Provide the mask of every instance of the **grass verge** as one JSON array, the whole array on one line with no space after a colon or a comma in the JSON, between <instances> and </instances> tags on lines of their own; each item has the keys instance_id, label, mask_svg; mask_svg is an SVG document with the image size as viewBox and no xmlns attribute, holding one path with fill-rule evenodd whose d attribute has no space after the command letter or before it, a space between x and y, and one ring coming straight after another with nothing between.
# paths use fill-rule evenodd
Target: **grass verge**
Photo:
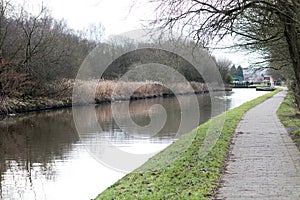
<instances>
[{"instance_id":1,"label":"grass verge","mask_svg":"<svg viewBox=\"0 0 300 200\"><path fill-rule=\"evenodd\" d=\"M296 109L293 97L291 93L288 93L282 104L280 106L278 110L277 109L277 114L281 122L286 128L290 135L293 140L300 151L300 114Z\"/></svg>"},{"instance_id":2,"label":"grass verge","mask_svg":"<svg viewBox=\"0 0 300 200\"><path fill-rule=\"evenodd\" d=\"M280 91L276 90L246 103L236 108L226 112L216 117L201 125L191 132L181 137L180 139L158 154L150 159L142 166L133 172L127 175L118 181L103 192L96 198L97 200L118 199L195 199L209 199L213 197L214 193L217 188L220 175L226 159L232 135L245 112L269 98ZM225 116L226 119L219 139L208 155L204 159L199 159L198 152L205 138L209 125L219 118ZM180 157L170 164L165 166L165 162L175 156ZM182 146L191 140L192 139L191 145L184 151L182 151ZM160 164L163 167L159 168Z\"/></svg>"}]
</instances>

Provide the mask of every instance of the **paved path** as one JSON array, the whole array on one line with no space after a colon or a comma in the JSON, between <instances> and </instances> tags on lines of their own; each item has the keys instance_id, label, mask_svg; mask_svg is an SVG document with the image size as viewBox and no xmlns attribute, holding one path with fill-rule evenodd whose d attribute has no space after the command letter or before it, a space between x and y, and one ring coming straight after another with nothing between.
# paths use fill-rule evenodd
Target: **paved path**
<instances>
[{"instance_id":1,"label":"paved path","mask_svg":"<svg viewBox=\"0 0 300 200\"><path fill-rule=\"evenodd\" d=\"M247 112L237 127L236 134L233 140L233 145L226 172L222 177L221 183L221 187L218 192L217 199L223 199L246 200L250 199L263 200L295 200L300 199L300 153L289 137L287 132L276 116L276 111L286 95L286 91L283 91Z\"/></svg>"}]
</instances>

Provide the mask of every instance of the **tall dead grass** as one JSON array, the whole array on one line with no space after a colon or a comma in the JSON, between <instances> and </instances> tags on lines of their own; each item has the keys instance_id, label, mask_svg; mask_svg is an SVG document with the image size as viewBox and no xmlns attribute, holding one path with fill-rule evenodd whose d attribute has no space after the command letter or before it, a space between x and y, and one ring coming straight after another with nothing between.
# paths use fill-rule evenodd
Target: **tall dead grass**
<instances>
[{"instance_id":1,"label":"tall dead grass","mask_svg":"<svg viewBox=\"0 0 300 200\"><path fill-rule=\"evenodd\" d=\"M174 95L175 94L183 94L204 92L208 90L205 84L203 83L192 82L191 84L187 83L174 83L166 85L166 86L161 83L157 82L150 81L144 82L126 82L104 81L100 81L97 86L96 91L95 100L98 102L116 100L121 100L138 99L158 97Z\"/></svg>"},{"instance_id":2,"label":"tall dead grass","mask_svg":"<svg viewBox=\"0 0 300 200\"><path fill-rule=\"evenodd\" d=\"M107 80L92 80L86 81L78 82L76 86L77 88L75 93L76 97L72 99L80 102L74 102L77 103L97 103L115 101L122 100L139 99L159 97L167 96L171 96L181 94L203 93L209 91L208 87L209 88L217 91L223 89L220 85L215 83L211 84L199 83L200 82L180 83L170 83L166 85L159 82L150 81L142 82L131 82Z\"/></svg>"}]
</instances>

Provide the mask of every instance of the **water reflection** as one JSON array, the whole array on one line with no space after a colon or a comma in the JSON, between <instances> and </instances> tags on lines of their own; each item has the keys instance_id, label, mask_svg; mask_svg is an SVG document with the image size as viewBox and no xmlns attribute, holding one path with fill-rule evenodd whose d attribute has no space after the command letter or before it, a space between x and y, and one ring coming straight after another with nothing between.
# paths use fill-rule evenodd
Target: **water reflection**
<instances>
[{"instance_id":1,"label":"water reflection","mask_svg":"<svg viewBox=\"0 0 300 200\"><path fill-rule=\"evenodd\" d=\"M206 95L199 95L198 98L201 112L200 118L195 113L199 112L199 107L195 108L191 100L192 96L180 96L172 98L166 98L148 99L140 101L122 102L96 106L96 110L93 106L87 107L77 107L75 111L80 117L77 123L80 132L81 142L87 147L89 152L99 161L108 166L116 170L127 172L131 171L138 167L155 154L173 142L173 140L181 135L190 131L201 122L206 121L211 115L210 107L211 102L210 97L207 93ZM143 128L150 123L150 118L158 120L158 122L165 120L163 123L156 123L154 128L149 130ZM156 105L160 105L165 109L152 109ZM114 116L112 109L113 105L117 111L117 116ZM182 112L189 114L182 119ZM133 125L128 121L132 119L137 126ZM224 104L224 100L216 99ZM165 111L166 119L162 117ZM118 118L118 123L116 123L116 117ZM194 119L195 115L199 119ZM129 110L126 104L129 104ZM91 114L95 110L95 114ZM157 127L157 131L153 129ZM182 102L180 106L179 102ZM96 114L96 120L94 120ZM131 118L128 117L130 114Z\"/></svg>"},{"instance_id":2,"label":"water reflection","mask_svg":"<svg viewBox=\"0 0 300 200\"><path fill-rule=\"evenodd\" d=\"M151 99L130 102L130 114L135 123L142 126L149 124L151 114L157 117L156 109L149 113L149 109L152 105L161 104L165 108L168 117L164 126L157 134L151 137L139 137L139 133L134 128L126 127L126 132L122 131L115 121L112 113L110 104L96 105L97 124L91 123L86 125L89 131L92 127L96 128L100 125L103 132L89 132L80 138L76 132L71 109L67 109L29 114L13 118L6 118L0 122L0 199L40 199L91 199L125 174L117 172L105 167L91 157L89 153L90 149L85 149L86 145L93 146L99 137L105 137L112 145L116 145L120 150L132 153L155 153L170 144L176 135L181 119L181 109L185 109L189 112L196 112L189 104L189 96L181 96L184 106L180 109L178 99L174 98L156 99ZM213 98L208 95L199 95L198 99L201 111L199 123L203 122L224 109L230 109L242 103L265 93L247 89L238 89L223 96L219 93L214 93ZM91 107L80 107L81 118L88 119L92 118L90 110L95 108ZM216 109L215 113L211 113L211 101L216 101L220 108ZM120 113L126 121L126 114L122 114L122 102L118 103ZM195 127L188 127L185 131L188 131Z\"/></svg>"},{"instance_id":3,"label":"water reflection","mask_svg":"<svg viewBox=\"0 0 300 200\"><path fill-rule=\"evenodd\" d=\"M32 114L20 117L1 121L0 132L0 146L1 150L0 154L1 192L1 197L4 199L8 197L11 199L23 199L23 194L33 189L33 180L38 178L55 181L56 173L55 164L54 160L65 160L65 156L72 150L72 144L79 140L79 138L75 131L73 122L70 114L70 110L61 110L54 112L48 112ZM34 197L35 195L33 191L30 196Z\"/></svg>"}]
</instances>

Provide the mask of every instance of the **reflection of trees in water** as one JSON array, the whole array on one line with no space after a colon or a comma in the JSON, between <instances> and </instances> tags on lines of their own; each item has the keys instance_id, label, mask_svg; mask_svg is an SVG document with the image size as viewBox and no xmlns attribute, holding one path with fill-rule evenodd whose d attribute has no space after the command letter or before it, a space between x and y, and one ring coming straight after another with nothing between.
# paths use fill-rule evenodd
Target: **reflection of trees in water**
<instances>
[{"instance_id":1,"label":"reflection of trees in water","mask_svg":"<svg viewBox=\"0 0 300 200\"><path fill-rule=\"evenodd\" d=\"M125 105L129 102L119 102L111 104L116 107L118 116L121 120L127 118L131 117L134 122L139 126L147 126L150 122L150 108L154 105L158 104L163 106L166 111L167 115L167 120L165 125L160 132L162 134L173 134L177 131L180 120L180 107L178 102L176 98L158 98L154 99L148 99L144 100L132 101L129 104L129 108L130 116L127 115L128 111ZM112 111L110 104L105 104L97 106L96 111L97 116L99 124L100 124L102 129L107 132L111 132L111 134L117 134L120 130L114 119ZM155 110L151 110L153 117L160 115ZM132 132L136 132L134 128L126 127ZM169 124L173 124L172 126Z\"/></svg>"},{"instance_id":2,"label":"reflection of trees in water","mask_svg":"<svg viewBox=\"0 0 300 200\"><path fill-rule=\"evenodd\" d=\"M128 102L120 102L116 103L119 116L127 117L131 117L135 123L141 126L145 126L150 122L149 111L151 107L156 104L162 105L165 109L167 113L168 118L164 127L161 132L164 133L168 133L176 131L181 120L181 111L184 109L191 113L195 111L195 107L190 105L190 96L179 96L177 97L163 98L147 99L145 100L131 101L129 106L130 116L126 115L127 111L125 105ZM101 104L96 107L96 112L98 120L101 126L104 131L110 131L119 128L114 122L111 106L111 104ZM211 117L211 104L210 95L197 95L200 109L201 115L199 120L201 123L207 120ZM81 112L85 116L82 118L90 118L90 112ZM181 98L181 102L184 104L181 108L177 98ZM151 113L155 116L156 113Z\"/></svg>"},{"instance_id":3,"label":"reflection of trees in water","mask_svg":"<svg viewBox=\"0 0 300 200\"><path fill-rule=\"evenodd\" d=\"M25 190L24 187L32 187L32 180L41 178L54 181L56 177L56 170L55 161L60 160L65 160L72 149L72 145L79 140L78 136L75 131L71 109L65 109L56 111L27 114L22 117L18 117L0 121L0 171L1 177L0 186L0 196L6 192L10 194L14 191L7 191L7 186L2 184L8 179L2 175L9 173L12 177L14 190ZM77 107L80 118L88 131L86 137L82 133L81 138L83 144L89 145L91 150L94 146L97 150L102 147L98 142L102 142L101 138L96 138L103 136L113 143L118 143L123 141L130 142L132 139L130 134L124 134L114 121L111 108L111 104L102 104L96 106L96 113L94 105L90 106ZM167 113L167 119L166 123L159 133L152 138L150 142L158 143L165 139L172 138L176 132L181 121L181 113L182 109L186 109L190 113L195 112L195 108L190 105L189 96L178 96L177 98L182 98L183 105L181 108L176 98L161 98L133 101L130 102L130 116L138 125L143 126L150 122L149 110L152 105L159 104L163 106ZM207 120L211 115L211 100L209 95L198 95L198 99L200 108L200 123ZM125 113L124 117L130 117L125 114L128 112L122 108L122 105L129 102L119 102L118 113L121 115ZM104 131L101 135L97 134L96 123L99 123ZM224 98L216 98L217 101L224 102ZM160 114L152 110L154 117ZM97 120L93 120L96 114ZM133 132L136 130L128 128Z\"/></svg>"},{"instance_id":4,"label":"reflection of trees in water","mask_svg":"<svg viewBox=\"0 0 300 200\"><path fill-rule=\"evenodd\" d=\"M117 110L117 116L121 122L122 120L126 125L126 118L131 118L137 125L142 127L148 125L150 122L150 110L152 117L158 117L161 113L149 109L153 106L158 104L163 106L166 112L167 116L166 122L158 134L151 138L151 140L160 140L166 138L173 138L176 134L182 120L181 117L181 113L184 109L189 113L191 117L196 116L192 113L197 112L194 106L190 104L190 96L179 96L177 97L148 99L126 102L117 102L110 104L101 104L96 106L84 107L77 107L78 112L83 120L78 123L86 121L78 126L83 126L82 130L81 139L89 143L91 139L102 141L101 137L113 143L125 142L123 141L130 142L135 139L131 135L142 135L136 127L125 127L128 133L124 133L119 127L114 118L111 106L115 106L115 110ZM211 116L211 101L209 95L197 95L200 109L200 116L199 123L208 120ZM188 132L195 127L188 127L189 129L184 131L184 133ZM126 104L129 104L129 111L130 115L129 117ZM177 98L181 99L182 105L181 107ZM92 118L97 117L97 121ZM95 124L99 123L100 127Z\"/></svg>"},{"instance_id":5,"label":"reflection of trees in water","mask_svg":"<svg viewBox=\"0 0 300 200\"><path fill-rule=\"evenodd\" d=\"M48 180L55 180L56 173L54 160L64 160L66 155L71 151L73 143L79 140L78 136L75 131L71 110L69 109L55 111L27 114L26 116L8 119L6 119L0 122L0 169L1 179L0 184L4 181L6 175L9 175L16 188L23 190L22 186L18 188L21 185L32 186L32 180L42 176ZM0 185L1 193L6 192L2 190L7 186Z\"/></svg>"}]
</instances>

